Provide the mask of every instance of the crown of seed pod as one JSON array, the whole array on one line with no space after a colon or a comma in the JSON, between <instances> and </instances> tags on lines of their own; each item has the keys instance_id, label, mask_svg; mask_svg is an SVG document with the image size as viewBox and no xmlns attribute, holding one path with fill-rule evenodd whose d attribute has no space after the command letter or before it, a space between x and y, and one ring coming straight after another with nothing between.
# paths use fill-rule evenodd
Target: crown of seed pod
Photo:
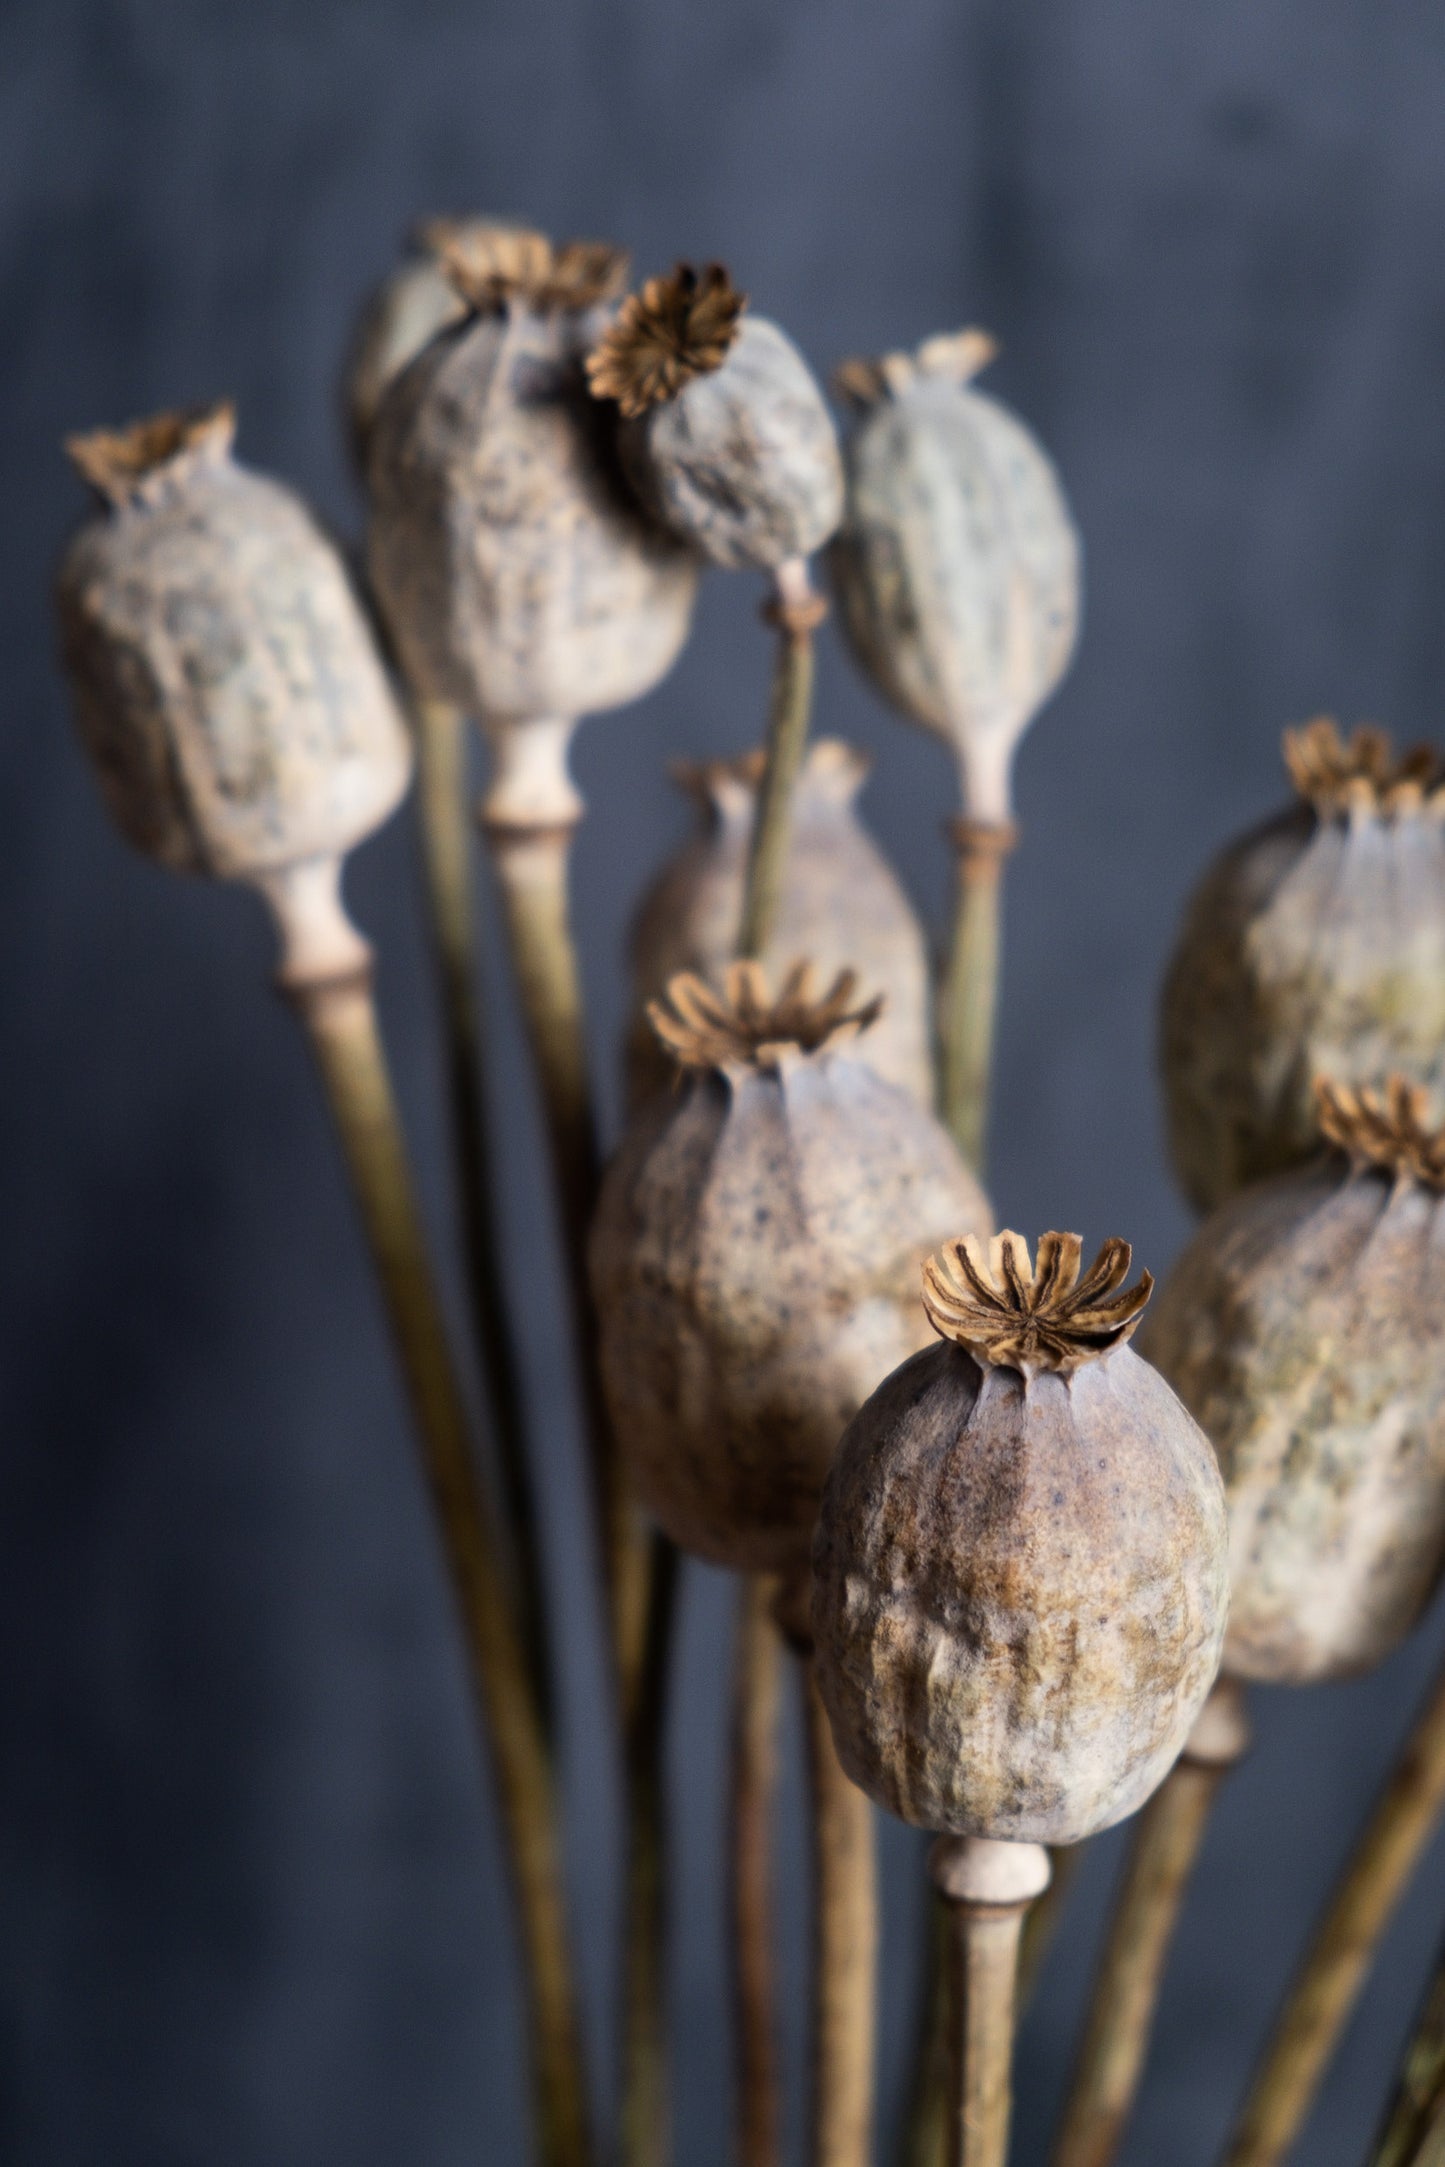
<instances>
[{"instance_id":1,"label":"crown of seed pod","mask_svg":"<svg viewBox=\"0 0 1445 2167\"><path fill-rule=\"evenodd\" d=\"M1333 1152L1234 1197L1207 1220L1178 1264L1150 1320L1148 1351L1215 1443L1230 1510L1232 1597L1225 1667L1240 1677L1299 1683L1358 1671L1379 1661L1407 1634L1437 1582L1445 1545L1445 1129L1430 1130L1424 1093L1396 1076L1382 1093L1320 1083L1317 1118Z\"/></svg>"},{"instance_id":2,"label":"crown of seed pod","mask_svg":"<svg viewBox=\"0 0 1445 2167\"><path fill-rule=\"evenodd\" d=\"M856 798L868 771L867 757L836 739L814 742L798 778L777 920L762 961L775 971L791 958L806 954L824 980L852 964L863 983L888 986L888 1003L876 1023L855 1043L855 1056L926 1104L933 1100L928 952L922 929L897 878L857 817ZM640 905L631 939L633 1003L627 1050L629 1102L635 1107L673 1076L675 1067L650 1024L647 1009L678 972L690 971L719 985L736 950L748 856L764 759L757 751L735 760L675 764L671 772L700 809L701 827L659 874Z\"/></svg>"},{"instance_id":3,"label":"crown of seed pod","mask_svg":"<svg viewBox=\"0 0 1445 2167\"><path fill-rule=\"evenodd\" d=\"M1011 766L1018 739L1066 671L1077 637L1080 580L1079 545L1056 473L1036 440L1008 410L973 387L972 379L996 351L985 333L967 330L926 340L915 355L843 363L834 380L865 415L847 446L848 506L832 553L834 578L856 655L887 700L952 743L961 762L967 811L977 820L1003 825L1011 819Z\"/></svg>"},{"instance_id":4,"label":"crown of seed pod","mask_svg":"<svg viewBox=\"0 0 1445 2167\"><path fill-rule=\"evenodd\" d=\"M914 1099L852 1056L848 1041L876 1017L879 1002L857 1003L850 972L819 998L806 965L794 968L773 1000L759 965L735 963L720 995L692 976L675 978L653 1021L681 1067L680 1090L653 1100L630 1129L605 1181L589 1255L609 1410L640 1495L672 1538L698 1555L739 1568L780 1571L804 1566L821 1486L842 1429L876 1381L920 1341L916 1272L943 1225L989 1226L989 1204L944 1131Z\"/></svg>"},{"instance_id":5,"label":"crown of seed pod","mask_svg":"<svg viewBox=\"0 0 1445 2167\"><path fill-rule=\"evenodd\" d=\"M364 466L367 440L382 395L388 384L440 330L463 319L467 305L444 266L447 255L489 252L497 235L520 235L527 231L510 222L473 218L435 218L422 222L413 235L410 251L369 298L359 321L345 371L344 400L353 443Z\"/></svg>"},{"instance_id":6,"label":"crown of seed pod","mask_svg":"<svg viewBox=\"0 0 1445 2167\"><path fill-rule=\"evenodd\" d=\"M1428 1087L1445 1083L1445 780L1433 752L1421 746L1397 762L1383 733L1361 728L1347 744L1329 719L1321 718L1284 737L1284 756L1297 792L1296 804L1225 851L1194 893L1166 978L1162 1009L1161 1058L1172 1159L1181 1184L1196 1206L1208 1210L1248 1183L1308 1157L1317 1143L1311 1087L1324 1074L1342 1083L1369 1083L1395 1070Z\"/></svg>"},{"instance_id":7,"label":"crown of seed pod","mask_svg":"<svg viewBox=\"0 0 1445 2167\"><path fill-rule=\"evenodd\" d=\"M63 554L56 590L63 651L81 730L114 819L131 842L170 867L254 880L310 860L333 860L378 826L401 799L410 775L410 740L339 553L294 493L233 461L234 412L224 404L70 439L66 449L101 502Z\"/></svg>"},{"instance_id":8,"label":"crown of seed pod","mask_svg":"<svg viewBox=\"0 0 1445 2167\"><path fill-rule=\"evenodd\" d=\"M746 313L747 302L720 264L709 265L700 274L680 263L671 276L654 278L627 300L587 361L593 396L616 402L622 421L618 439L627 473L651 514L718 565L770 569L816 551L836 530L844 502L842 466L834 425L815 379L790 339L771 321Z\"/></svg>"},{"instance_id":9,"label":"crown of seed pod","mask_svg":"<svg viewBox=\"0 0 1445 2167\"><path fill-rule=\"evenodd\" d=\"M602 244L574 242L559 247L523 229L497 229L444 251L443 264L467 307L462 321L441 330L385 390L372 427L368 457L371 576L409 678L423 696L449 701L487 719L573 718L640 698L670 668L688 632L697 581L696 557L644 516L620 474L607 417L588 396L582 364L625 272L625 256Z\"/></svg>"},{"instance_id":10,"label":"crown of seed pod","mask_svg":"<svg viewBox=\"0 0 1445 2167\"><path fill-rule=\"evenodd\" d=\"M842 1441L825 1490L815 1544L813 1614L819 1681L844 1769L879 1803L906 1820L935 1831L1019 1841L1074 1843L1135 1811L1175 1760L1217 1672L1227 1605L1225 1501L1209 1442L1161 1377L1126 1345L1153 1286L1147 1273L1125 1292L1131 1248L1112 1239L1082 1279L1080 1238L1055 1232L1040 1238L1036 1268L1020 1236L1004 1232L989 1246L971 1236L949 1243L925 1268L924 1305L940 1340L887 1377L860 1411Z\"/></svg>"}]
</instances>

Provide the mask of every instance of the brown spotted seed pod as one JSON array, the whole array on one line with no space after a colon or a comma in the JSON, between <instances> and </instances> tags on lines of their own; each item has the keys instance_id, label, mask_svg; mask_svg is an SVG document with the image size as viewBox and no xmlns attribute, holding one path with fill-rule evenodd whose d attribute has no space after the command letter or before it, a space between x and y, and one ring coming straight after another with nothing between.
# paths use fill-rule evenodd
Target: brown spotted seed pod
<instances>
[{"instance_id":1,"label":"brown spotted seed pod","mask_svg":"<svg viewBox=\"0 0 1445 2167\"><path fill-rule=\"evenodd\" d=\"M1022 1237L1004 1232L990 1246L971 1236L948 1244L926 1267L924 1305L940 1339L881 1383L847 1430L826 1487L814 1550L814 1621L819 1679L842 1763L856 1782L889 1811L930 1830L1019 1842L1072 1844L1126 1817L1152 1793L1176 1758L1218 1670L1227 1602L1225 1501L1209 1442L1157 1372L1126 1345L1153 1285L1147 1273L1125 1292L1130 1246L1110 1240L1082 1279L1077 1235L1044 1234L1034 1268Z\"/></svg>"},{"instance_id":2,"label":"brown spotted seed pod","mask_svg":"<svg viewBox=\"0 0 1445 2167\"><path fill-rule=\"evenodd\" d=\"M970 330L927 340L915 354L847 362L837 371L837 385L864 413L846 449L848 504L831 558L844 621L859 660L888 701L951 743L960 762L967 815L971 821L1004 827L1012 820L1012 762L1019 738L1069 666L1076 639L1080 604L1079 544L1057 475L1036 440L1008 410L973 387L972 379L996 351L986 333Z\"/></svg>"},{"instance_id":3,"label":"brown spotted seed pod","mask_svg":"<svg viewBox=\"0 0 1445 2167\"><path fill-rule=\"evenodd\" d=\"M1195 892L1170 964L1162 1002L1161 1060L1171 1152L1180 1183L1195 1206L1210 1210L1247 1184L1305 1159L1317 1146L1312 1087L1321 1075L1344 1084L1371 1083L1394 1071L1431 1088L1445 1087L1445 781L1435 754L1421 746L1397 762L1383 733L1364 728L1344 743L1332 721L1322 718L1284 736L1284 756L1298 795L1293 806L1225 851Z\"/></svg>"},{"instance_id":4,"label":"brown spotted seed pod","mask_svg":"<svg viewBox=\"0 0 1445 2167\"><path fill-rule=\"evenodd\" d=\"M637 699L656 684L675 660L689 628L697 578L696 558L642 514L619 471L607 415L588 397L582 359L603 329L626 259L602 244L576 242L557 248L536 233L494 228L487 240L449 249L444 262L468 309L461 321L441 331L385 390L372 428L368 461L371 577L410 682L423 697L450 702L490 723L578 717Z\"/></svg>"},{"instance_id":5,"label":"brown spotted seed pod","mask_svg":"<svg viewBox=\"0 0 1445 2167\"><path fill-rule=\"evenodd\" d=\"M225 877L261 880L307 861L333 861L383 822L403 795L410 775L410 742L371 634L337 550L293 492L233 461L234 410L220 405L71 439L67 449L102 506L76 533L62 559L56 589L64 662L75 692L78 721L113 817L132 844L171 867Z\"/></svg>"},{"instance_id":6,"label":"brown spotted seed pod","mask_svg":"<svg viewBox=\"0 0 1445 2167\"><path fill-rule=\"evenodd\" d=\"M1344 1675L1378 1663L1409 1631L1437 1583L1445 1548L1445 1133L1428 1127L1425 1094L1396 1076L1382 1094L1321 1083L1316 1110L1331 1153L1236 1196L1207 1220L1177 1265L1149 1322L1147 1350L1215 1443L1229 1500L1233 1595L1225 1667L1239 1678L1298 1683Z\"/></svg>"},{"instance_id":7,"label":"brown spotted seed pod","mask_svg":"<svg viewBox=\"0 0 1445 2167\"><path fill-rule=\"evenodd\" d=\"M800 965L772 999L759 965L736 963L720 995L692 976L675 978L653 1019L682 1069L679 1090L653 1099L632 1126L606 1178L589 1253L608 1406L639 1495L673 1539L699 1556L745 1570L780 1571L805 1567L820 1489L842 1429L879 1379L917 1344L925 1327L916 1297L918 1267L946 1224L989 1226L989 1204L943 1130L917 1102L855 1058L847 1041L875 1017L880 1003L858 1004L847 972L820 998Z\"/></svg>"},{"instance_id":8,"label":"brown spotted seed pod","mask_svg":"<svg viewBox=\"0 0 1445 2167\"><path fill-rule=\"evenodd\" d=\"M933 1093L928 958L924 933L898 880L857 816L856 798L869 769L866 757L837 739L815 741L799 775L777 919L763 962L776 977L795 957L808 956L824 981L851 965L863 983L888 986L884 1011L853 1048L854 1056L931 1106ZM678 972L691 971L719 987L737 948L746 870L763 764L761 752L737 760L675 765L672 772L702 815L700 829L664 868L642 901L632 932L632 1019L627 1043L628 1101L636 1107L655 1089L671 1084L676 1069L649 1022L648 1008Z\"/></svg>"},{"instance_id":9,"label":"brown spotted seed pod","mask_svg":"<svg viewBox=\"0 0 1445 2167\"><path fill-rule=\"evenodd\" d=\"M798 351L775 323L752 315L722 265L709 265L700 275L685 263L628 298L587 361L593 396L615 402L622 418L619 439L624 465L644 505L673 532L720 566L774 570L787 561L808 557L832 536L842 512L843 471L836 433L821 391Z\"/></svg>"}]
</instances>

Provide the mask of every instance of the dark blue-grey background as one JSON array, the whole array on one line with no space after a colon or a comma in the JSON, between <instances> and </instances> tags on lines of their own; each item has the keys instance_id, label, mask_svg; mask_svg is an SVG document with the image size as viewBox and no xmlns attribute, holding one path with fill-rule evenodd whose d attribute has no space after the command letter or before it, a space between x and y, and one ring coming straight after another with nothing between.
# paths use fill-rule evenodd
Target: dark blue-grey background
<instances>
[{"instance_id":1,"label":"dark blue-grey background","mask_svg":"<svg viewBox=\"0 0 1445 2167\"><path fill-rule=\"evenodd\" d=\"M1186 1231L1162 1163L1151 1059L1153 990L1185 887L1212 847L1278 796L1278 729L1320 707L1438 733L1445 636L1445 20L1428 0L891 0L496 0L0 1L0 1273L0 2160L20 2167L466 2167L519 2159L520 2053L496 1843L387 1347L319 1098L293 1025L268 990L269 936L248 896L182 884L131 858L109 832L72 740L51 656L45 580L82 497L56 450L61 432L227 391L239 398L243 456L290 476L345 527L357 517L335 413L334 374L353 311L416 212L479 207L631 243L640 270L719 253L819 365L978 320L1004 342L993 383L1038 426L1065 473L1088 547L1088 624L1076 670L1021 758L1022 849L1012 870L994 1177L1007 1222L1129 1234L1158 1269ZM1259 1701L1260 1746L1212 1829L1128 2159L1206 2162L1305 1927L1440 1648L1440 1620L1368 1684ZM758 732L767 660L749 581L713 578L677 675L641 709L587 726L577 764L593 812L578 848L578 909L599 1071L611 1079L626 911L684 817L660 777L667 753L741 747ZM494 971L492 1017L507 1154L507 1226L546 1452L549 1520L574 1661L566 1706L572 1874L599 2069L609 2063L612 1777L601 1747L549 1224L508 987ZM689 1579L675 1758L680 2157L706 2167L727 2155L716 1840L727 1590ZM405 817L356 863L350 893L381 950L384 1015L439 1234L450 1234L430 980ZM886 717L825 640L819 720L877 751L867 813L927 911L942 905L950 777L943 751ZM1445 1911L1445 1860L1435 1856L1407 1906L1305 2149L1315 2167L1355 2167ZM1018 2157L1037 2161L1064 2074L1116 1843L1099 1846L1022 2048ZM885 2100L908 2022L915 1849L891 1833ZM795 1802L783 1923L801 1936Z\"/></svg>"}]
</instances>

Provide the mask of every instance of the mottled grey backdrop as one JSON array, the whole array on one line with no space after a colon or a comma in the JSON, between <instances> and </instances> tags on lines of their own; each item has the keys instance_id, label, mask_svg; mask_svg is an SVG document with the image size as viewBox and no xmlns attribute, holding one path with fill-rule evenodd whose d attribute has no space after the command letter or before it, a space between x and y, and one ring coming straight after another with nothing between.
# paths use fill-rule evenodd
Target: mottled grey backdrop
<instances>
[{"instance_id":1,"label":"mottled grey backdrop","mask_svg":"<svg viewBox=\"0 0 1445 2167\"><path fill-rule=\"evenodd\" d=\"M358 514L335 417L335 368L353 310L416 212L477 207L628 241L642 270L716 252L820 366L974 319L1003 339L994 382L1040 429L1067 477L1089 550L1088 628L1075 672L1021 759L1023 846L1011 876L994 1186L1009 1222L1128 1234L1163 1267L1187 1226L1162 1164L1150 1051L1155 984L1185 887L1212 847L1279 796L1278 729L1320 707L1434 732L1445 665L1445 15L1424 0L891 0L489 0L3 0L0 10L0 484L3 1426L0 1462L0 2158L19 2167L457 2167L519 2159L520 2049L496 1846L392 1369L337 1162L295 1028L268 990L268 933L247 896L183 885L130 857L108 831L72 741L51 655L45 580L82 495L57 454L62 431L229 391L240 400L242 455L299 483L346 529ZM1260 1747L1212 1829L1129 2161L1206 2162L1301 1935L1440 1647L1439 1619L1375 1681L1259 1702ZM611 1079L627 909L684 820L660 773L667 754L741 747L758 733L767 658L749 581L713 578L683 665L650 702L583 732L579 910L599 1071ZM570 1400L558 1372L555 1260L508 986L492 973L510 1244L546 1451L557 1591L577 1653L566 1706L573 1873L599 2068L607 2063L613 1829L577 1521ZM678 2071L688 2167L726 2157L716 1840L726 1589L690 1578L676 1747ZM449 1233L430 979L406 819L361 855L350 890L381 951L385 1018L439 1233ZM825 641L820 720L877 752L866 812L930 913L944 898L945 756L886 716ZM1308 2142L1313 2167L1356 2167L1445 1909L1445 1860L1435 1856L1408 1905ZM1019 2158L1041 2160L1117 1846L1100 1845L1022 2047ZM883 1991L890 2102L910 2013L906 1949L916 1851L889 1834L896 1914Z\"/></svg>"}]
</instances>

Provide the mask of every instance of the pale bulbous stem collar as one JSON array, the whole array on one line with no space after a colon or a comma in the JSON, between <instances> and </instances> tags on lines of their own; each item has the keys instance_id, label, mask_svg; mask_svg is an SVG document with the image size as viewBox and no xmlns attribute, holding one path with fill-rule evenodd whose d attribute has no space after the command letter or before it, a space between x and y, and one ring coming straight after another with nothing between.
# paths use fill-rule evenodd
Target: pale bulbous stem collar
<instances>
[{"instance_id":1,"label":"pale bulbous stem collar","mask_svg":"<svg viewBox=\"0 0 1445 2167\"><path fill-rule=\"evenodd\" d=\"M307 859L247 876L270 909L282 945L276 980L285 989L298 989L357 975L369 969L373 950L349 916L341 892L342 859L333 855Z\"/></svg>"},{"instance_id":2,"label":"pale bulbous stem collar","mask_svg":"<svg viewBox=\"0 0 1445 2167\"><path fill-rule=\"evenodd\" d=\"M570 745L578 725L578 717L482 717L481 725L494 753L492 777L480 809L484 826L493 831L572 827L581 819L586 806L569 773Z\"/></svg>"}]
</instances>

